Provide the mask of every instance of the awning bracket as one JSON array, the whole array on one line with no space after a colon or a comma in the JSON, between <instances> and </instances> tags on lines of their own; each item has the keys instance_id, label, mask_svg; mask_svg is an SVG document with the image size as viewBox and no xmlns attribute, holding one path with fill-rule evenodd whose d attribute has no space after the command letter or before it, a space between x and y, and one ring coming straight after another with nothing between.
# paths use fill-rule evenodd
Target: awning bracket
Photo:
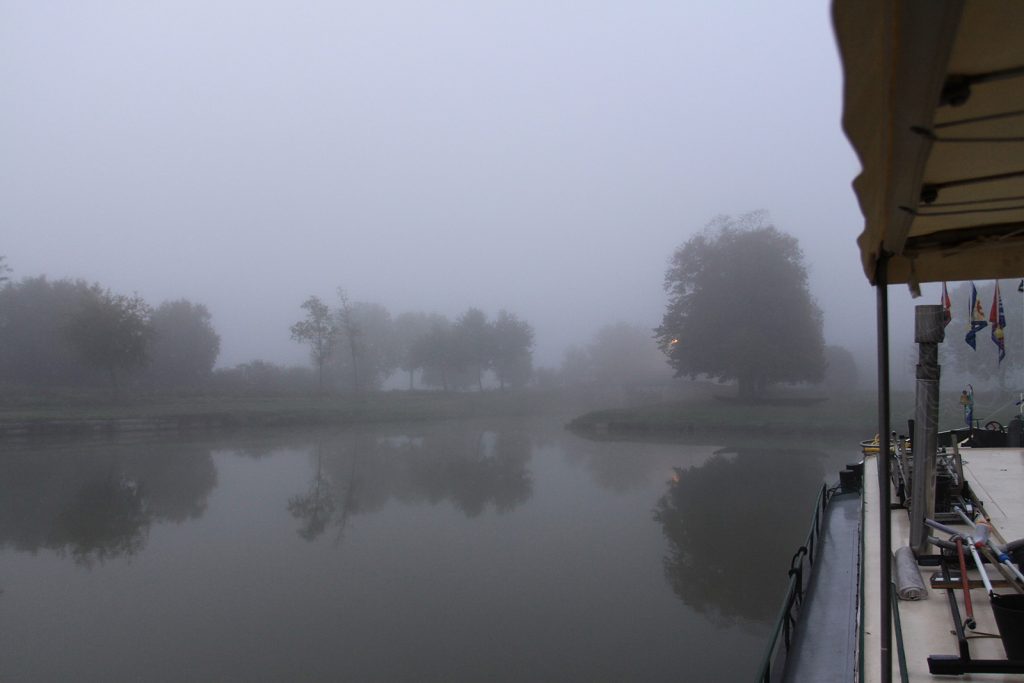
<instances>
[{"instance_id":1,"label":"awning bracket","mask_svg":"<svg viewBox=\"0 0 1024 683\"><path fill-rule=\"evenodd\" d=\"M907 206L899 206L901 210L914 216L923 218L932 217L962 215L1001 212L1009 211L1024 210L1024 204L1020 204L1003 207L999 207L942 211L929 211L923 212Z\"/></svg>"},{"instance_id":2,"label":"awning bracket","mask_svg":"<svg viewBox=\"0 0 1024 683\"><path fill-rule=\"evenodd\" d=\"M1002 119L1024 116L1024 110L1016 110L1011 111L961 119L934 124L933 129L935 130L964 125L968 125Z\"/></svg>"},{"instance_id":3,"label":"awning bracket","mask_svg":"<svg viewBox=\"0 0 1024 683\"><path fill-rule=\"evenodd\" d=\"M940 137L936 135L934 131L923 127L916 126L912 126L911 131L935 143L1015 143L1024 142L1024 136L990 137Z\"/></svg>"},{"instance_id":4,"label":"awning bracket","mask_svg":"<svg viewBox=\"0 0 1024 683\"><path fill-rule=\"evenodd\" d=\"M1016 178L1024 177L1024 170L1018 170L1005 173L977 177L952 180L939 183L931 183L923 185L921 190L920 199L921 203L926 204L930 204L934 203L938 196L939 191L948 188L987 183Z\"/></svg>"},{"instance_id":5,"label":"awning bracket","mask_svg":"<svg viewBox=\"0 0 1024 683\"><path fill-rule=\"evenodd\" d=\"M954 107L963 106L970 98L972 85L985 83L1012 78L1024 77L1024 66L1021 66L978 74L949 74L941 92L939 106L947 105Z\"/></svg>"}]
</instances>

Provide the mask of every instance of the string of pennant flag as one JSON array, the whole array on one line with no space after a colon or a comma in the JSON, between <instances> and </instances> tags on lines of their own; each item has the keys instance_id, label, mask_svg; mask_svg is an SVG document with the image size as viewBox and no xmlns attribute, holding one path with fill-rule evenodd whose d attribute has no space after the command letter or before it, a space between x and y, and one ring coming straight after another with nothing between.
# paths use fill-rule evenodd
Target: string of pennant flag
<instances>
[{"instance_id":1,"label":"string of pennant flag","mask_svg":"<svg viewBox=\"0 0 1024 683\"><path fill-rule=\"evenodd\" d=\"M972 281L971 286L971 294L968 321L968 329L964 341L976 351L976 334L987 326L991 325L991 338L998 350L998 363L1001 364L1005 357L1005 334L1006 322L1004 308L998 281L996 281L993 299L989 314L986 318L982 302L978 298L977 289ZM942 288L941 303L943 310L944 325L948 326L952 319L951 302L945 281ZM1017 291L1024 294L1024 279L1018 285Z\"/></svg>"}]
</instances>

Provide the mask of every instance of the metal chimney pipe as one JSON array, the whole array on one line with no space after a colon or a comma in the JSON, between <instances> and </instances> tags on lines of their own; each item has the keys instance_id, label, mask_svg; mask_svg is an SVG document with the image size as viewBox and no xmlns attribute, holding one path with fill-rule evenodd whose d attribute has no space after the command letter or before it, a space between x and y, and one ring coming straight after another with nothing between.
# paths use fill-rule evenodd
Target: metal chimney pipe
<instances>
[{"instance_id":1,"label":"metal chimney pipe","mask_svg":"<svg viewBox=\"0 0 1024 683\"><path fill-rule=\"evenodd\" d=\"M915 307L915 342L919 344L919 362L916 368L916 393L915 420L912 447L913 464L911 490L910 533L909 545L917 556L928 554L931 549L928 539L928 532L924 519L934 518L936 478L936 465L940 371L938 363L938 344L944 340L943 310L941 305L920 305Z\"/></svg>"}]
</instances>

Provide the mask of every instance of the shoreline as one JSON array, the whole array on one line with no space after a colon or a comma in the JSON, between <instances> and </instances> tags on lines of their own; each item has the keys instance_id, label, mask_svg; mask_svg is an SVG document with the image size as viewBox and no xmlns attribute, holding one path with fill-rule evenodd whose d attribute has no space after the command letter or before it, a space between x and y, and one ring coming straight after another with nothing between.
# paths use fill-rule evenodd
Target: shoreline
<instances>
[{"instance_id":1,"label":"shoreline","mask_svg":"<svg viewBox=\"0 0 1024 683\"><path fill-rule=\"evenodd\" d=\"M773 436L858 436L858 440L872 437L877 411L873 395L861 392L810 404L789 402L745 404L696 397L620 408L595 410L595 398L559 391L518 390L477 392L388 391L355 396L312 396L136 395L113 401L96 396L42 396L0 397L0 440L55 435L108 435L150 433L179 433L298 427L322 427L509 416L548 416L561 418L566 429L585 437L616 439L734 434ZM893 402L893 415L909 414L901 404L912 399L910 394ZM942 422L955 423L952 409Z\"/></svg>"},{"instance_id":2,"label":"shoreline","mask_svg":"<svg viewBox=\"0 0 1024 683\"><path fill-rule=\"evenodd\" d=\"M0 406L0 439L58 435L108 435L146 433L176 433L312 426L342 426L379 423L429 421L464 418L556 414L565 411L558 396L534 392L495 391L479 393L384 392L356 397L312 397L308 396L242 397L216 396L135 397L116 402L95 400L22 402Z\"/></svg>"}]
</instances>

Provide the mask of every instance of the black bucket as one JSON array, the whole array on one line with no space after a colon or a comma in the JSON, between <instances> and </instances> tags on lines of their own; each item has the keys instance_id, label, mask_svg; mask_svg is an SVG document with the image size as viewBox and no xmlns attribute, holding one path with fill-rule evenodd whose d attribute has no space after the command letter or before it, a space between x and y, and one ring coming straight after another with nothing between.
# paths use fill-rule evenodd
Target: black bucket
<instances>
[{"instance_id":1,"label":"black bucket","mask_svg":"<svg viewBox=\"0 0 1024 683\"><path fill-rule=\"evenodd\" d=\"M994 595L990 597L993 611L1007 657L1012 660L1024 660L1024 594Z\"/></svg>"}]
</instances>

